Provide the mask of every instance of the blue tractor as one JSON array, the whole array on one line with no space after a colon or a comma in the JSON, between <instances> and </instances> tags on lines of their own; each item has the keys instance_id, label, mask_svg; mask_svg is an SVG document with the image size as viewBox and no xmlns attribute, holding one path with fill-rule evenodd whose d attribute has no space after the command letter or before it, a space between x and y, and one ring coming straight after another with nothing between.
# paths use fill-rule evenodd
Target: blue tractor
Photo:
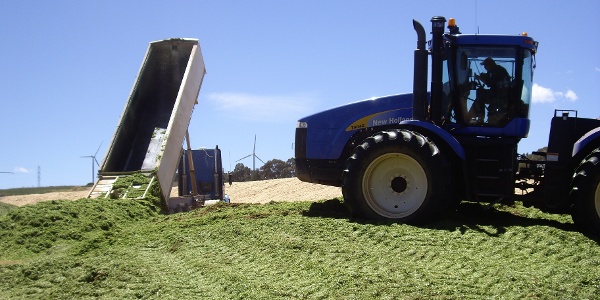
<instances>
[{"instance_id":1,"label":"blue tractor","mask_svg":"<svg viewBox=\"0 0 600 300\"><path fill-rule=\"evenodd\" d=\"M453 18L448 21L447 31L445 17L432 17L432 39L427 43L424 27L413 19L413 25L418 37L414 58L413 93L386 96L353 103L331 109L300 119L297 124L295 157L297 177L302 181L342 187L345 203L355 215L370 219L394 220L410 224L423 224L439 218L463 200L492 204L518 200L551 212L572 214L574 222L583 231L600 234L600 120L579 118L576 111L557 110L552 120L547 153L536 153L544 156L544 160L532 161L516 152L520 139L527 137L530 125L529 112L532 94L532 81L538 43L528 35L498 35L462 34ZM431 56L431 88L427 91L429 56Z\"/></svg>"}]
</instances>

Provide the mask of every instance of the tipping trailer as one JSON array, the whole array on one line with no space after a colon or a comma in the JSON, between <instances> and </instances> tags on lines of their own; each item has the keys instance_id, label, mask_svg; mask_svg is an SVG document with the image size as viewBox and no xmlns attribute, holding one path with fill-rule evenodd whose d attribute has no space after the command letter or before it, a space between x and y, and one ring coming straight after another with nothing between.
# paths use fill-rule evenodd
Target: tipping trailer
<instances>
[{"instance_id":1,"label":"tipping trailer","mask_svg":"<svg viewBox=\"0 0 600 300\"><path fill-rule=\"evenodd\" d=\"M152 183L145 185L144 196L154 181L158 181L161 199L168 208L172 185L182 151L182 146L206 70L198 40L174 38L150 43L128 99L126 103L109 147L98 172L98 179L87 197L109 196L113 192L113 185L119 178L141 173L150 178Z\"/></svg>"},{"instance_id":2,"label":"tipping trailer","mask_svg":"<svg viewBox=\"0 0 600 300\"><path fill-rule=\"evenodd\" d=\"M300 119L297 124L295 140L295 157L297 177L303 181L341 187L345 203L355 215L367 218L395 220L411 224L422 224L438 218L464 200L493 204L518 200L546 211L571 214L575 223L582 231L600 235L600 119L579 118L575 111L556 111L552 120L547 152L543 161L531 161L516 152L520 140L527 137L530 125L529 112L532 94L533 74L538 43L526 34L510 35L462 34L453 18L448 21L448 31L444 33L445 17L432 17L432 40L427 43L423 26L413 19L413 26L417 34L417 48L414 53L413 93L374 98L337 107ZM429 57L431 61L430 92L427 88Z\"/></svg>"}]
</instances>

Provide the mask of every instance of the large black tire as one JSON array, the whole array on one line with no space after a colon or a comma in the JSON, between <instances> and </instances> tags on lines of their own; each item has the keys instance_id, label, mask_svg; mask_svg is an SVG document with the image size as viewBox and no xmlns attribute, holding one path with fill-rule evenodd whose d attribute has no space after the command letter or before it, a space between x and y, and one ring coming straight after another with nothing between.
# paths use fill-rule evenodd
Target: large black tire
<instances>
[{"instance_id":1,"label":"large black tire","mask_svg":"<svg viewBox=\"0 0 600 300\"><path fill-rule=\"evenodd\" d=\"M345 203L356 216L379 220L392 220L417 225L427 223L447 211L452 201L453 189L450 164L433 142L418 133L406 130L391 130L378 133L368 138L360 145L354 151L347 161L343 176L342 191Z\"/></svg>"},{"instance_id":2,"label":"large black tire","mask_svg":"<svg viewBox=\"0 0 600 300\"><path fill-rule=\"evenodd\" d=\"M580 231L600 236L600 148L597 148L583 160L575 172L571 187L572 187L570 196L573 204L572 211L572 219Z\"/></svg>"}]
</instances>

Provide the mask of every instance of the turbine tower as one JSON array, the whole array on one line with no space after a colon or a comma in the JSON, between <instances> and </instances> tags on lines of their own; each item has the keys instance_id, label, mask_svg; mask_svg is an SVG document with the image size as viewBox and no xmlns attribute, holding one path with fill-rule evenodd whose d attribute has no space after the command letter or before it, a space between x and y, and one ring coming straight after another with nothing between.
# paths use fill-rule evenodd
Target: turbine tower
<instances>
[{"instance_id":1,"label":"turbine tower","mask_svg":"<svg viewBox=\"0 0 600 300\"><path fill-rule=\"evenodd\" d=\"M99 166L99 164L96 158L96 156L103 142L101 142L101 143L94 155L82 156L80 157L83 158L91 158L92 168L92 181L90 182L94 183L95 179L95 169L94 164L95 164Z\"/></svg>"}]
</instances>

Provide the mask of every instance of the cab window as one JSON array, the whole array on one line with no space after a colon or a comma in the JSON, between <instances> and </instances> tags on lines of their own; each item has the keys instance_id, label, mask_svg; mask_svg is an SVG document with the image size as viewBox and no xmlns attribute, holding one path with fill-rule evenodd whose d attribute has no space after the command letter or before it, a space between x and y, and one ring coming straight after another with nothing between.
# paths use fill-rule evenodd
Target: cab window
<instances>
[{"instance_id":1,"label":"cab window","mask_svg":"<svg viewBox=\"0 0 600 300\"><path fill-rule=\"evenodd\" d=\"M507 47L459 47L456 52L455 62L456 66L456 86L458 99L456 116L466 125L502 126L508 122L513 116L511 109L513 95L517 86L515 80L517 67L516 60L516 49Z\"/></svg>"}]
</instances>

